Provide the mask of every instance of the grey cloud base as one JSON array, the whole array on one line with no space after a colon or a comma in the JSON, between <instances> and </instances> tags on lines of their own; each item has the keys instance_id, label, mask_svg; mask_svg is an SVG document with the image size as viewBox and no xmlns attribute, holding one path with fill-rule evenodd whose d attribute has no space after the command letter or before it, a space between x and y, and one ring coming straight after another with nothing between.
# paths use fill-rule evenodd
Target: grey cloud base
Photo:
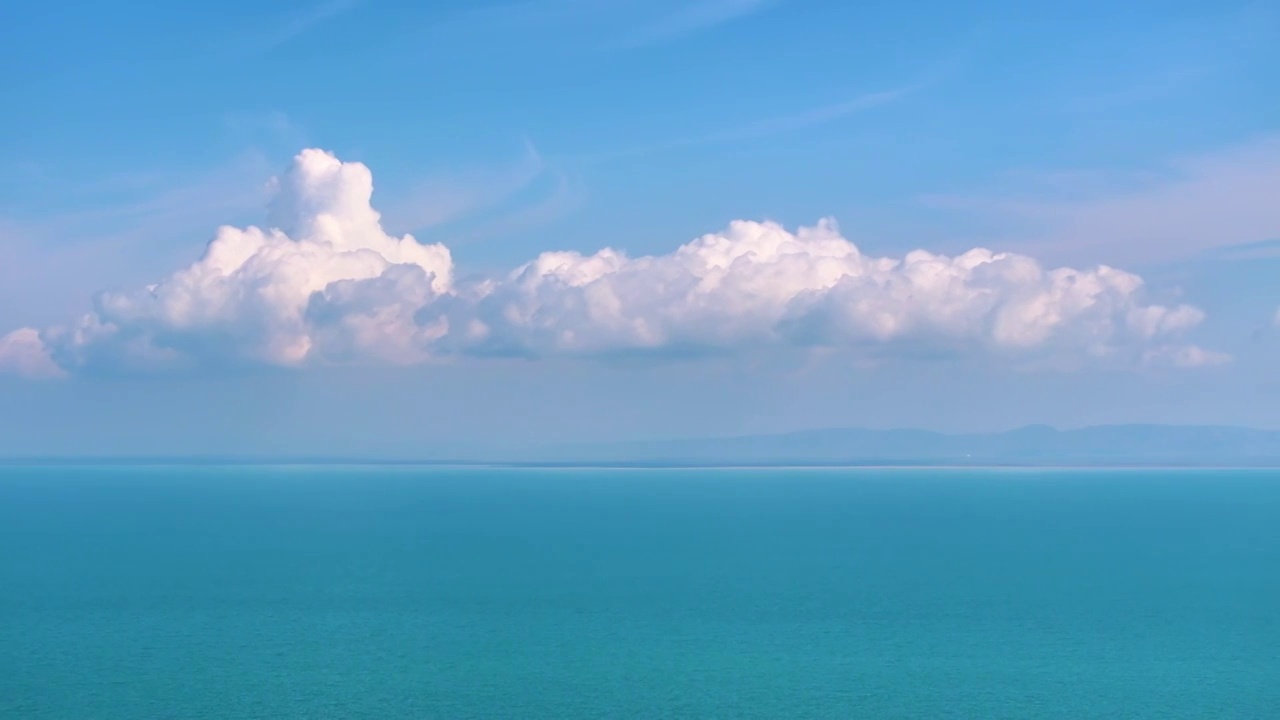
<instances>
[{"instance_id":1,"label":"grey cloud base","mask_svg":"<svg viewBox=\"0 0 1280 720\"><path fill-rule=\"evenodd\" d=\"M633 258L609 248L588 256L573 252L546 252L503 277L458 283L448 247L385 234L372 204L373 180L368 168L313 149L302 151L278 181L266 229L221 227L198 261L139 292L100 294L93 310L72 324L40 330L25 327L0 338L0 369L31 376L56 376L94 369L154 370L238 365L301 366L372 363L412 364L462 356L603 356L621 353L736 352L769 345L854 348L883 358L897 348L989 355L1036 367L1071 368L1093 363L1203 365L1224 362L1228 357L1188 344L1181 338L1205 317L1196 307L1147 303L1142 278L1111 267L1046 269L1029 256L975 249L953 258L918 250L899 258L868 257L843 237L831 220L791 232L772 222L737 221L663 255Z\"/></svg>"}]
</instances>

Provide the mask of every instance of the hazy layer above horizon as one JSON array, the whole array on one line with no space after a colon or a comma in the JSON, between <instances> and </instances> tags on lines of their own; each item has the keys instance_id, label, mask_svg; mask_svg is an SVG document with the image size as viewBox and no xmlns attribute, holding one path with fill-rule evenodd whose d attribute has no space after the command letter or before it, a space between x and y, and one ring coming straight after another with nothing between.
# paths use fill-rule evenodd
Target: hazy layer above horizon
<instances>
[{"instance_id":1,"label":"hazy layer above horizon","mask_svg":"<svg viewBox=\"0 0 1280 720\"><path fill-rule=\"evenodd\" d=\"M117 454L39 456L9 455L10 460L63 460L229 462L418 462L661 465L1032 465L1110 465L1267 466L1280 465L1280 432L1226 426L1123 425L1060 430L1045 426L1030 426L999 433L949 434L925 430L818 429L779 434L517 447L504 446L423 444L417 453L389 455L332 454L286 455L205 455L159 454L144 456Z\"/></svg>"}]
</instances>

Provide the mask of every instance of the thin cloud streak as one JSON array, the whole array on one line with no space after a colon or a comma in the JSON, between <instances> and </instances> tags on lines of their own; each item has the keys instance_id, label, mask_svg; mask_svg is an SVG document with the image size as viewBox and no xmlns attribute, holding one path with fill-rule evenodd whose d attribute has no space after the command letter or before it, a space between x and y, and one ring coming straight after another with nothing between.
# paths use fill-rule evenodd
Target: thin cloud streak
<instances>
[{"instance_id":1,"label":"thin cloud streak","mask_svg":"<svg viewBox=\"0 0 1280 720\"><path fill-rule=\"evenodd\" d=\"M517 46L526 51L549 52L616 52L640 49L698 35L778 6L784 0L514 0L443 13L424 22L429 31L443 40L484 36L487 43L496 42L509 49Z\"/></svg>"},{"instance_id":2,"label":"thin cloud streak","mask_svg":"<svg viewBox=\"0 0 1280 720\"><path fill-rule=\"evenodd\" d=\"M913 85L886 91L869 93L841 102L786 115L757 121L744 126L676 142L671 146L698 145L741 141L791 132L835 121L871 109L888 105L901 100L920 89L921 85Z\"/></svg>"},{"instance_id":3,"label":"thin cloud streak","mask_svg":"<svg viewBox=\"0 0 1280 720\"><path fill-rule=\"evenodd\" d=\"M501 167L474 167L435 174L412 184L408 190L392 200L384 215L388 226L398 233L427 231L450 225L449 236L453 242L475 242L555 220L579 206L585 193L576 181L560 169L548 163L532 142L526 139L520 159Z\"/></svg>"},{"instance_id":4,"label":"thin cloud streak","mask_svg":"<svg viewBox=\"0 0 1280 720\"><path fill-rule=\"evenodd\" d=\"M778 0L702 0L690 4L650 25L624 40L617 46L621 49L634 49L665 42L712 29L719 26L760 12L776 4Z\"/></svg>"},{"instance_id":5,"label":"thin cloud streak","mask_svg":"<svg viewBox=\"0 0 1280 720\"><path fill-rule=\"evenodd\" d=\"M541 155L533 144L526 141L522 155L517 161L503 167L473 167L435 174L418 180L405 192L391 202L385 213L389 225L399 231L417 231L449 223L484 209L501 203L528 187L545 172L546 165Z\"/></svg>"},{"instance_id":6,"label":"thin cloud streak","mask_svg":"<svg viewBox=\"0 0 1280 720\"><path fill-rule=\"evenodd\" d=\"M249 152L208 170L186 176L168 176L164 174L128 173L96 183L105 191L116 185L131 195L128 199L79 210L62 212L51 218L21 223L29 236L52 239L64 246L79 244L130 243L158 237L170 237L195 227L202 231L220 219L260 207L269 196L265 183L270 176L273 163L260 153Z\"/></svg>"},{"instance_id":7,"label":"thin cloud streak","mask_svg":"<svg viewBox=\"0 0 1280 720\"><path fill-rule=\"evenodd\" d=\"M251 152L197 173L181 175L142 171L125 173L68 186L67 195L105 193L125 196L82 209L66 210L39 217L0 218L0 321L18 317L27 322L59 317L101 288L102 276L129 286L177 263L189 261L214 228L223 223L252 218L270 197L266 183L277 163Z\"/></svg>"},{"instance_id":8,"label":"thin cloud streak","mask_svg":"<svg viewBox=\"0 0 1280 720\"><path fill-rule=\"evenodd\" d=\"M326 0L294 14L274 29L249 38L247 42L241 46L241 52L251 55L267 53L305 34L317 26L340 16L356 8L363 0Z\"/></svg>"},{"instance_id":9,"label":"thin cloud streak","mask_svg":"<svg viewBox=\"0 0 1280 720\"><path fill-rule=\"evenodd\" d=\"M292 39L301 35L317 25L345 13L358 5L360 0L330 0L313 7L292 18L273 38L268 47L274 47L285 43Z\"/></svg>"},{"instance_id":10,"label":"thin cloud streak","mask_svg":"<svg viewBox=\"0 0 1280 720\"><path fill-rule=\"evenodd\" d=\"M586 190L572 178L563 172L553 170L547 172L552 188L538 199L481 224L473 230L452 239L455 245L487 241L555 221L575 211L585 202Z\"/></svg>"},{"instance_id":11,"label":"thin cloud streak","mask_svg":"<svg viewBox=\"0 0 1280 720\"><path fill-rule=\"evenodd\" d=\"M832 122L900 101L922 88L924 84L915 84L885 91L866 93L841 102L807 109L784 115L761 119L744 125L698 135L657 143L632 147L578 158L588 164L597 164L691 147L742 142L783 134Z\"/></svg>"},{"instance_id":12,"label":"thin cloud streak","mask_svg":"<svg viewBox=\"0 0 1280 720\"><path fill-rule=\"evenodd\" d=\"M1113 183L1107 174L1093 174L1068 197L1041 195L934 195L920 198L928 206L986 218L999 227L1018 228L1023 237L1010 245L1064 262L1090 261L1124 265L1185 260L1206 252L1259 243L1280 238L1280 208L1276 188L1280 187L1280 135L1272 134L1236 146L1193 157L1175 159L1133 181L1132 173Z\"/></svg>"},{"instance_id":13,"label":"thin cloud streak","mask_svg":"<svg viewBox=\"0 0 1280 720\"><path fill-rule=\"evenodd\" d=\"M924 90L934 87L959 71L982 38L984 28L976 27L969 35L959 50L930 66L914 82L885 90L864 93L838 102L809 108L778 116L762 118L746 124L672 140L582 156L576 159L587 164L596 164L684 148L749 141L819 126L900 102Z\"/></svg>"}]
</instances>

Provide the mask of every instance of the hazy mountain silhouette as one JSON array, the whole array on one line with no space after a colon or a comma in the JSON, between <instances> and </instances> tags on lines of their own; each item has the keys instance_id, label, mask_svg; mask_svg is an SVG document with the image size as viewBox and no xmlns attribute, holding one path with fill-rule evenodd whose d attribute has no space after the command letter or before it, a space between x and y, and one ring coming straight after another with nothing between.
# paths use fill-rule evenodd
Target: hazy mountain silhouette
<instances>
[{"instance_id":1,"label":"hazy mountain silhouette","mask_svg":"<svg viewBox=\"0 0 1280 720\"><path fill-rule=\"evenodd\" d=\"M727 463L732 464L1028 464L1033 465L1078 464L1280 465L1280 431L1218 426L1114 425L1064 430L1038 425L997 433L949 434L920 430L827 429L764 435L564 446L535 453L535 460L574 462L689 464Z\"/></svg>"}]
</instances>

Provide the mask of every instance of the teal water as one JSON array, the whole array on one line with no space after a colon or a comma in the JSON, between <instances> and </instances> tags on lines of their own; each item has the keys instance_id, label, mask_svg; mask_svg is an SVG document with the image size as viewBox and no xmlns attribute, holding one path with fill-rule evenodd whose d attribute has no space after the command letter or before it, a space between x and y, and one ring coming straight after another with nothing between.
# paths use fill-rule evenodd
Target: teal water
<instances>
[{"instance_id":1,"label":"teal water","mask_svg":"<svg viewBox=\"0 0 1280 720\"><path fill-rule=\"evenodd\" d=\"M0 717L39 720L169 718L1018 718L1280 718L1280 474L1266 471L652 470L466 470L387 468L10 468L0 468Z\"/></svg>"}]
</instances>

